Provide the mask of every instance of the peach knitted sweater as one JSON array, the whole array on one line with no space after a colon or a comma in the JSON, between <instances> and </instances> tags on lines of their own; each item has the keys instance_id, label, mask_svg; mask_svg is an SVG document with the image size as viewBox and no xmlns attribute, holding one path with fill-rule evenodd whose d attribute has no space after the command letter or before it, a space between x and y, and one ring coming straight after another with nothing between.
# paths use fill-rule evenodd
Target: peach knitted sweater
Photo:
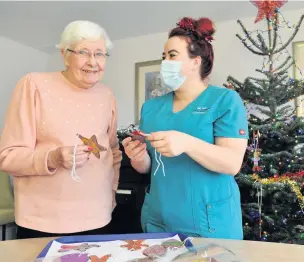
<instances>
[{"instance_id":1,"label":"peach knitted sweater","mask_svg":"<svg viewBox=\"0 0 304 262\"><path fill-rule=\"evenodd\" d=\"M59 72L49 73L29 73L20 80L13 92L10 104L7 111L5 123L0 142L0 169L14 176L15 211L16 223L21 226L45 232L58 233L68 233L88 230L102 227L110 222L112 210L112 189L116 190L118 185L120 163L121 159L116 132L117 132L117 114L116 101L110 89L99 83L90 89L81 89L72 84ZM82 167L75 170L80 178L80 182L74 181L71 176L71 170L59 169L52 173L47 169L47 157L50 150L60 146L72 146L83 143L76 135L77 133L88 138L96 134L98 143L108 149L100 154L100 160L91 154L89 161Z\"/></svg>"}]
</instances>

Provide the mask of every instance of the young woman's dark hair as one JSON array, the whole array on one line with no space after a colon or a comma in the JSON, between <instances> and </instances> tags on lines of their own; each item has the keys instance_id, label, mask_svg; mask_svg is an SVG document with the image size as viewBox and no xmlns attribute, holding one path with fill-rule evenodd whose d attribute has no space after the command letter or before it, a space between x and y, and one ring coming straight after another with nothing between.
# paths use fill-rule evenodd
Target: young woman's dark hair
<instances>
[{"instance_id":1,"label":"young woman's dark hair","mask_svg":"<svg viewBox=\"0 0 304 262\"><path fill-rule=\"evenodd\" d=\"M213 23L210 19L206 18L201 18L197 20L187 17L183 17L178 24L177 22L177 27L172 30L169 34L169 38L176 37L180 37L185 38L188 42L188 49L189 57L192 58L199 56L202 58L202 62L200 72L201 79L203 80L209 76L212 70L213 66L214 58L214 54L213 47L211 43L213 39L214 41L213 35L215 31Z\"/></svg>"}]
</instances>

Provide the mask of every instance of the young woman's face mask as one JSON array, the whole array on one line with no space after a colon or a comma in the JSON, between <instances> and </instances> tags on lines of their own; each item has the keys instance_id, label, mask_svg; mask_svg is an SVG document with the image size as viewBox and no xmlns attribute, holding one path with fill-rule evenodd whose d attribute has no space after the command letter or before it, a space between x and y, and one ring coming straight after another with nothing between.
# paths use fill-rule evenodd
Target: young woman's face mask
<instances>
[{"instance_id":1,"label":"young woman's face mask","mask_svg":"<svg viewBox=\"0 0 304 262\"><path fill-rule=\"evenodd\" d=\"M182 75L182 63L181 61L177 61L163 60L161 66L160 75L161 73L162 80L165 86L170 89L170 90L175 91L180 88L185 81L187 77Z\"/></svg>"},{"instance_id":2,"label":"young woman's face mask","mask_svg":"<svg viewBox=\"0 0 304 262\"><path fill-rule=\"evenodd\" d=\"M192 77L197 76L200 64L199 63L199 59L194 58L190 58L188 52L188 42L184 39L180 37L172 37L166 42L165 49L163 55L163 59L160 72L164 84L169 90L175 91L183 85L187 79L191 79Z\"/></svg>"}]
</instances>

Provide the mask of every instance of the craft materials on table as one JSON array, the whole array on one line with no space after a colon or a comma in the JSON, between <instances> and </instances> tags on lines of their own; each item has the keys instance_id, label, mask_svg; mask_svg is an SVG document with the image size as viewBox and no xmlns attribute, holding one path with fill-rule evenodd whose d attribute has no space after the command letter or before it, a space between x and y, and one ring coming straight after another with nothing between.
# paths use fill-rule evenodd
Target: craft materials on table
<instances>
[{"instance_id":1,"label":"craft materials on table","mask_svg":"<svg viewBox=\"0 0 304 262\"><path fill-rule=\"evenodd\" d=\"M113 262L158 261L170 261L175 257L187 251L187 249L177 234L174 236L169 238L133 240L120 240L96 242L89 242L70 244L64 244L54 240L51 245L45 257L35 261L48 262ZM165 260L161 259L165 257Z\"/></svg>"},{"instance_id":2,"label":"craft materials on table","mask_svg":"<svg viewBox=\"0 0 304 262\"><path fill-rule=\"evenodd\" d=\"M172 234L170 237L164 238L142 239L133 239L102 241L88 242L64 243L54 240L42 257L39 258L32 262L119 262L168 262L172 261L177 262L242 262L238 260L233 252L225 248L210 242L207 240L203 241L201 245L193 245L192 238L186 238L183 242L179 235Z\"/></svg>"}]
</instances>

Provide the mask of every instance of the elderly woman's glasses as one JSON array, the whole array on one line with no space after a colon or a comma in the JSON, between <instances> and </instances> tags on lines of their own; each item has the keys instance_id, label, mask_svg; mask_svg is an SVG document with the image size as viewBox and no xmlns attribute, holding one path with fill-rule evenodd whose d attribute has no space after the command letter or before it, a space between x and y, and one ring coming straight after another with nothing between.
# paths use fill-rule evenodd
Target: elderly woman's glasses
<instances>
[{"instance_id":1,"label":"elderly woman's glasses","mask_svg":"<svg viewBox=\"0 0 304 262\"><path fill-rule=\"evenodd\" d=\"M109 57L109 55L108 53L104 53L100 51L93 53L89 51L85 50L81 50L75 51L76 50L67 49L67 51L69 51L75 54L80 57L80 58L89 60L92 56L93 55L96 60L103 60L107 57Z\"/></svg>"}]
</instances>

